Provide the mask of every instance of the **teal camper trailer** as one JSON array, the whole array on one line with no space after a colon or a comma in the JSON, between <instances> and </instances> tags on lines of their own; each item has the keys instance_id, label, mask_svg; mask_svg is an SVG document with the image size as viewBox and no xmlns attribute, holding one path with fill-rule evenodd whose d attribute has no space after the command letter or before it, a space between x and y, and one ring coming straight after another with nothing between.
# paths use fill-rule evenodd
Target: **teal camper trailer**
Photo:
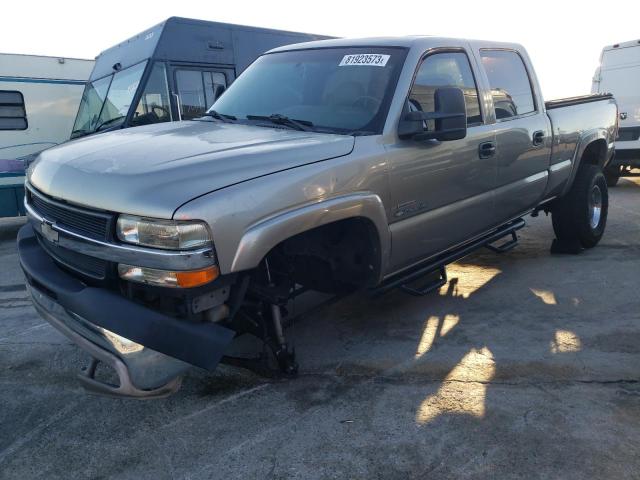
<instances>
[{"instance_id":1,"label":"teal camper trailer","mask_svg":"<svg viewBox=\"0 0 640 480\"><path fill-rule=\"evenodd\" d=\"M69 138L86 82L92 70L94 64L93 60L33 55L7 54L3 52L0 56L0 216L10 216L23 215L24 180L25 164L43 150L64 142Z\"/></svg>"}]
</instances>

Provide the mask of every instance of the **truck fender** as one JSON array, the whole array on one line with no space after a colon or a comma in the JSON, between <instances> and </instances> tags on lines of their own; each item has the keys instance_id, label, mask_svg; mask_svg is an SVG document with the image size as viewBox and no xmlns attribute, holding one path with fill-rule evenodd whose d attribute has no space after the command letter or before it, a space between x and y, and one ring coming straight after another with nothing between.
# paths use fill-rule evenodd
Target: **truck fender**
<instances>
[{"instance_id":1,"label":"truck fender","mask_svg":"<svg viewBox=\"0 0 640 480\"><path fill-rule=\"evenodd\" d=\"M590 130L582 134L578 142L573 161L573 168L561 195L565 195L570 189L573 184L576 175L584 158L584 153L591 144L597 141L604 140L607 146L605 158L599 160L598 165L603 168L613 153L613 140L609 140L609 135L607 129L599 128L598 129Z\"/></svg>"},{"instance_id":2,"label":"truck fender","mask_svg":"<svg viewBox=\"0 0 640 480\"><path fill-rule=\"evenodd\" d=\"M364 218L370 220L377 230L381 257L380 274L384 272L389 258L391 242L387 219L383 203L378 195L370 193L356 193L318 201L263 219L249 227L243 235L238 245L231 267L231 272L237 272L251 269L257 267L265 256L278 244L296 235L330 223L351 218Z\"/></svg>"}]
</instances>

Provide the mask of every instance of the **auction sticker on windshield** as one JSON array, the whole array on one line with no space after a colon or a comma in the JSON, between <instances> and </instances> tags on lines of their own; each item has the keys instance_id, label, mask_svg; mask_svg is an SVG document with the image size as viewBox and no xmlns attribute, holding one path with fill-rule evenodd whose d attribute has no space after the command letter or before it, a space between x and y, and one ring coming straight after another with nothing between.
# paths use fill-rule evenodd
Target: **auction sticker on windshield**
<instances>
[{"instance_id":1,"label":"auction sticker on windshield","mask_svg":"<svg viewBox=\"0 0 640 480\"><path fill-rule=\"evenodd\" d=\"M375 66L384 67L387 63L391 55L380 54L376 54L372 53L370 54L357 54L345 55L339 65L340 66Z\"/></svg>"}]
</instances>

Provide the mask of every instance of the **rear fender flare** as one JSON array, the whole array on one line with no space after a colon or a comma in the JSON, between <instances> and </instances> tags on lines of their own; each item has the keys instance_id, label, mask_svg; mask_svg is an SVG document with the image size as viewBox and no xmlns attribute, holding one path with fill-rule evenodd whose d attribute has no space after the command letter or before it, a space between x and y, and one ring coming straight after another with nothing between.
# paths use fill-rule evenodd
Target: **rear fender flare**
<instances>
[{"instance_id":1,"label":"rear fender flare","mask_svg":"<svg viewBox=\"0 0 640 480\"><path fill-rule=\"evenodd\" d=\"M296 208L264 219L250 226L243 235L238 245L231 267L231 272L238 272L256 268L265 256L278 244L296 235L330 223L351 218L364 218L370 220L377 230L381 255L380 270L380 277L386 269L391 247L390 233L384 207L382 201L378 195L370 193L356 193L319 201Z\"/></svg>"},{"instance_id":2,"label":"rear fender flare","mask_svg":"<svg viewBox=\"0 0 640 480\"><path fill-rule=\"evenodd\" d=\"M561 195L567 194L573 184L576 175L582 163L584 154L588 147L595 141L604 140L607 145L607 151L604 159L600 160L599 165L602 169L604 167L611 157L613 153L613 139L609 140L609 135L607 129L595 129L582 134L577 146L573 162L573 167L569 178Z\"/></svg>"}]
</instances>

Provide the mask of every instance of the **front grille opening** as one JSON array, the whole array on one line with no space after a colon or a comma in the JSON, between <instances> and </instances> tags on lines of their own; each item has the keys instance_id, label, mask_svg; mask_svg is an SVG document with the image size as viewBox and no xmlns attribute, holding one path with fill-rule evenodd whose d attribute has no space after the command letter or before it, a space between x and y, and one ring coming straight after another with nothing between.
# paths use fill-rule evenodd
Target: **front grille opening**
<instances>
[{"instance_id":1,"label":"front grille opening","mask_svg":"<svg viewBox=\"0 0 640 480\"><path fill-rule=\"evenodd\" d=\"M109 239L111 226L115 217L113 214L89 210L69 205L52 199L43 194L33 191L29 189L27 195L27 201L34 210L44 218L58 225L76 233L90 238L104 241Z\"/></svg>"}]
</instances>

